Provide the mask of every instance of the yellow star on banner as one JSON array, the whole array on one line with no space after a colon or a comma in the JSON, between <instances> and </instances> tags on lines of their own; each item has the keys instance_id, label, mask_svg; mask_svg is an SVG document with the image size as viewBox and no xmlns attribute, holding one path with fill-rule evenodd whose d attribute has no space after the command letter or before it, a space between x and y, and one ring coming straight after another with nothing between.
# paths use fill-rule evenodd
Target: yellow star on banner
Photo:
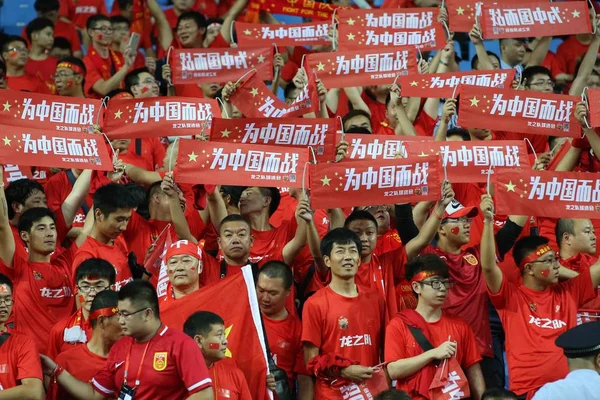
<instances>
[{"instance_id":1,"label":"yellow star on banner","mask_svg":"<svg viewBox=\"0 0 600 400\"><path fill-rule=\"evenodd\" d=\"M418 82L417 81L413 81L409 83L411 84L410 85L411 87L418 86Z\"/></svg>"},{"instance_id":2,"label":"yellow star on banner","mask_svg":"<svg viewBox=\"0 0 600 400\"><path fill-rule=\"evenodd\" d=\"M10 111L11 104L7 101L7 102L3 104L4 109L2 110L5 111Z\"/></svg>"},{"instance_id":3,"label":"yellow star on banner","mask_svg":"<svg viewBox=\"0 0 600 400\"><path fill-rule=\"evenodd\" d=\"M245 31L244 29L244 34L249 35L251 35L251 31L247 29Z\"/></svg>"},{"instance_id":4,"label":"yellow star on banner","mask_svg":"<svg viewBox=\"0 0 600 400\"><path fill-rule=\"evenodd\" d=\"M195 161L193 162L197 162L198 155L193 152L192 150L192 153L188 154L189 159L188 162Z\"/></svg>"},{"instance_id":5,"label":"yellow star on banner","mask_svg":"<svg viewBox=\"0 0 600 400\"><path fill-rule=\"evenodd\" d=\"M352 40L352 42L355 38L355 35L351 33L347 35L348 40Z\"/></svg>"},{"instance_id":6,"label":"yellow star on banner","mask_svg":"<svg viewBox=\"0 0 600 400\"><path fill-rule=\"evenodd\" d=\"M322 183L322 186L330 186L330 181L332 180L325 175L324 178L320 179Z\"/></svg>"},{"instance_id":7,"label":"yellow star on banner","mask_svg":"<svg viewBox=\"0 0 600 400\"><path fill-rule=\"evenodd\" d=\"M265 61L265 57L263 55L259 55L257 58L257 60L259 63L263 63Z\"/></svg>"},{"instance_id":8,"label":"yellow star on banner","mask_svg":"<svg viewBox=\"0 0 600 400\"><path fill-rule=\"evenodd\" d=\"M228 138L231 132L228 130L226 129L222 131L221 132L222 137L226 137Z\"/></svg>"},{"instance_id":9,"label":"yellow star on banner","mask_svg":"<svg viewBox=\"0 0 600 400\"><path fill-rule=\"evenodd\" d=\"M464 9L462 7L459 7L456 9L457 15L464 15Z\"/></svg>"},{"instance_id":10,"label":"yellow star on banner","mask_svg":"<svg viewBox=\"0 0 600 400\"><path fill-rule=\"evenodd\" d=\"M580 12L576 10L572 12L573 19L574 18L579 18L580 16Z\"/></svg>"},{"instance_id":11,"label":"yellow star on banner","mask_svg":"<svg viewBox=\"0 0 600 400\"><path fill-rule=\"evenodd\" d=\"M420 157L425 157L428 155L423 151L417 156Z\"/></svg>"},{"instance_id":12,"label":"yellow star on banner","mask_svg":"<svg viewBox=\"0 0 600 400\"><path fill-rule=\"evenodd\" d=\"M347 25L353 26L355 22L353 19L348 19L347 23L349 24Z\"/></svg>"},{"instance_id":13,"label":"yellow star on banner","mask_svg":"<svg viewBox=\"0 0 600 400\"><path fill-rule=\"evenodd\" d=\"M233 325L231 325L224 330L226 340L231 332ZM229 348L227 348L226 351L225 356L231 358L232 356L232 354Z\"/></svg>"},{"instance_id":14,"label":"yellow star on banner","mask_svg":"<svg viewBox=\"0 0 600 400\"><path fill-rule=\"evenodd\" d=\"M478 103L481 101L475 97L474 96L471 100L470 98L471 106L475 106L478 107Z\"/></svg>"},{"instance_id":15,"label":"yellow star on banner","mask_svg":"<svg viewBox=\"0 0 600 400\"><path fill-rule=\"evenodd\" d=\"M3 139L5 147L6 146L11 146L11 139L9 139L6 135Z\"/></svg>"},{"instance_id":16,"label":"yellow star on banner","mask_svg":"<svg viewBox=\"0 0 600 400\"><path fill-rule=\"evenodd\" d=\"M513 184L510 180L508 184L505 184L507 191L508 192L515 192L515 186L517 186Z\"/></svg>"},{"instance_id":17,"label":"yellow star on banner","mask_svg":"<svg viewBox=\"0 0 600 400\"><path fill-rule=\"evenodd\" d=\"M121 119L122 111L119 109L118 111L114 113L114 118L117 119Z\"/></svg>"},{"instance_id":18,"label":"yellow star on banner","mask_svg":"<svg viewBox=\"0 0 600 400\"><path fill-rule=\"evenodd\" d=\"M320 71L324 71L324 69L325 65L321 62L317 65L317 70Z\"/></svg>"},{"instance_id":19,"label":"yellow star on banner","mask_svg":"<svg viewBox=\"0 0 600 400\"><path fill-rule=\"evenodd\" d=\"M251 90L251 94L253 95L254 98L257 94L258 96L258 89L256 88L252 88Z\"/></svg>"}]
</instances>

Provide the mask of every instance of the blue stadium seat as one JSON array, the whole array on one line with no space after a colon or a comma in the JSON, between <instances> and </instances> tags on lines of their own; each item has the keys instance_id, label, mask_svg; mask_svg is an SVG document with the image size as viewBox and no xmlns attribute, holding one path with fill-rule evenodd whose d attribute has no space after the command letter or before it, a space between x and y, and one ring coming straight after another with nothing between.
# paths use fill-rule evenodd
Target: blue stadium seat
<instances>
[{"instance_id":1,"label":"blue stadium seat","mask_svg":"<svg viewBox=\"0 0 600 400\"><path fill-rule=\"evenodd\" d=\"M3 4L0 8L0 27L8 34L20 35L23 28L32 20L37 16L34 7L35 0L4 0Z\"/></svg>"}]
</instances>

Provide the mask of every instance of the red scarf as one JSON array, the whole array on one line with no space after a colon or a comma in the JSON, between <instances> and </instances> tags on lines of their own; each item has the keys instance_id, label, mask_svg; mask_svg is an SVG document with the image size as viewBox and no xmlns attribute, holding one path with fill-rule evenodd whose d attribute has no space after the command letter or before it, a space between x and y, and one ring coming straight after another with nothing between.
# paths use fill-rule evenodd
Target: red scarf
<instances>
[{"instance_id":1,"label":"red scarf","mask_svg":"<svg viewBox=\"0 0 600 400\"><path fill-rule=\"evenodd\" d=\"M123 67L124 63L124 59L122 54L113 50L109 47L109 54L110 68L106 63L106 59L100 56L99 54L92 45L90 48L89 56L96 69L100 74L103 80L107 80ZM121 88L123 85L121 82Z\"/></svg>"}]
</instances>

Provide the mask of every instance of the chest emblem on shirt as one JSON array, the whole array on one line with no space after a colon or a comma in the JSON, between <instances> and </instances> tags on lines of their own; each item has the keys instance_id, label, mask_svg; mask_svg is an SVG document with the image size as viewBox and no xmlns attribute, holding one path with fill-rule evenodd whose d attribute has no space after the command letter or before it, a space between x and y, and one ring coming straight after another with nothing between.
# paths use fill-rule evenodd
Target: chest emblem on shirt
<instances>
[{"instance_id":1,"label":"chest emblem on shirt","mask_svg":"<svg viewBox=\"0 0 600 400\"><path fill-rule=\"evenodd\" d=\"M34 279L38 280L42 280L43 278L42 274L36 271L33 271L33 273Z\"/></svg>"},{"instance_id":2,"label":"chest emblem on shirt","mask_svg":"<svg viewBox=\"0 0 600 400\"><path fill-rule=\"evenodd\" d=\"M473 255L469 253L468 253L463 256L463 258L464 260L471 265L474 266L478 265L478 261L476 257Z\"/></svg>"},{"instance_id":3,"label":"chest emblem on shirt","mask_svg":"<svg viewBox=\"0 0 600 400\"><path fill-rule=\"evenodd\" d=\"M349 325L348 319L342 316L338 318L338 324L340 328L340 329L344 330L348 329L348 323Z\"/></svg>"},{"instance_id":4,"label":"chest emblem on shirt","mask_svg":"<svg viewBox=\"0 0 600 400\"><path fill-rule=\"evenodd\" d=\"M530 310L534 312L538 311L537 310L537 305L535 303L531 302L530 301L529 306Z\"/></svg>"},{"instance_id":5,"label":"chest emblem on shirt","mask_svg":"<svg viewBox=\"0 0 600 400\"><path fill-rule=\"evenodd\" d=\"M164 371L167 366L167 352L155 352L154 355L153 363L153 367L155 371Z\"/></svg>"},{"instance_id":6,"label":"chest emblem on shirt","mask_svg":"<svg viewBox=\"0 0 600 400\"><path fill-rule=\"evenodd\" d=\"M560 310L560 305L556 305L555 310L555 311L557 314Z\"/></svg>"}]
</instances>

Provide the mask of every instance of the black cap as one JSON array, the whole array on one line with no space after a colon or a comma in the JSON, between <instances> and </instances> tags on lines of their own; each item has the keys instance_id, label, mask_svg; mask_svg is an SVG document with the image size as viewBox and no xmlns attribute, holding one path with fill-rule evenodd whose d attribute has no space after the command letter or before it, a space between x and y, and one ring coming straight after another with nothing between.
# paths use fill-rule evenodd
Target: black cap
<instances>
[{"instance_id":1,"label":"black cap","mask_svg":"<svg viewBox=\"0 0 600 400\"><path fill-rule=\"evenodd\" d=\"M600 353L600 321L595 322L588 322L570 329L558 337L555 343L558 347L562 348L566 357L571 358L579 358L591 356Z\"/></svg>"}]
</instances>

